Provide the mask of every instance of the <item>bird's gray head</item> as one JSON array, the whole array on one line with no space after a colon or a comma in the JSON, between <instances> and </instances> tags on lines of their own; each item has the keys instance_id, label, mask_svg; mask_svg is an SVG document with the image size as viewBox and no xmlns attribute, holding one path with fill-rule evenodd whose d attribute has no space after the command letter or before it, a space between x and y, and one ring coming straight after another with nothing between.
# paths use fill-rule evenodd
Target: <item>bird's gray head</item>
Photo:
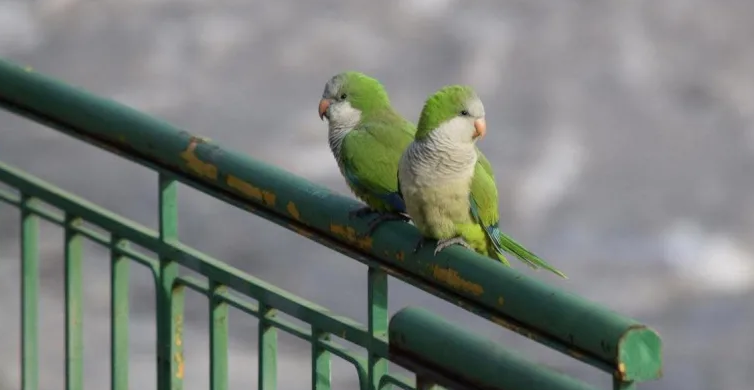
<instances>
[{"instance_id":1,"label":"bird's gray head","mask_svg":"<svg viewBox=\"0 0 754 390\"><path fill-rule=\"evenodd\" d=\"M357 125L363 114L384 107L389 107L389 100L383 87L377 80L362 73L350 71L334 75L325 85L319 105L319 115L321 119L327 118L331 128L351 128Z\"/></svg>"}]
</instances>

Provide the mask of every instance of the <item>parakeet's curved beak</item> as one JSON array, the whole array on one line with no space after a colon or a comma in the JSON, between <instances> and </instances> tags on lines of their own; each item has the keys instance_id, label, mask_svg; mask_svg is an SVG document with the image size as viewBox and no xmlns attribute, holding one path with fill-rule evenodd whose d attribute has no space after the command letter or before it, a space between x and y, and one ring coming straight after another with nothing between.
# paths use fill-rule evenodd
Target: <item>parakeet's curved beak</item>
<instances>
[{"instance_id":1,"label":"parakeet's curved beak","mask_svg":"<svg viewBox=\"0 0 754 390\"><path fill-rule=\"evenodd\" d=\"M327 99L321 99L319 103L318 113L321 120L324 120L324 118L327 114L327 110L331 102Z\"/></svg>"},{"instance_id":2,"label":"parakeet's curved beak","mask_svg":"<svg viewBox=\"0 0 754 390\"><path fill-rule=\"evenodd\" d=\"M473 138L476 139L474 140L483 138L486 133L486 122L484 118L479 118L474 121L475 132Z\"/></svg>"}]
</instances>

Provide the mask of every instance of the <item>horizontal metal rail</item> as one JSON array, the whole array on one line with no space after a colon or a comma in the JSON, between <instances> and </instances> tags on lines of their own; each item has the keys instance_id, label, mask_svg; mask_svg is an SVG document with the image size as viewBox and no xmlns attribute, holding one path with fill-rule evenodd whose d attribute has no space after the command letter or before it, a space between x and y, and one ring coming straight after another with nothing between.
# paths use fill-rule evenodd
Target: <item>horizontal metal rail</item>
<instances>
[{"instance_id":1,"label":"horizontal metal rail","mask_svg":"<svg viewBox=\"0 0 754 390\"><path fill-rule=\"evenodd\" d=\"M534 364L513 354L501 346L452 324L424 309L413 307L409 307L401 310L392 317L389 328L390 350L391 360L399 363L416 372L421 382L450 384L455 389L489 389L586 390L594 390L594 388L565 375L548 368Z\"/></svg>"},{"instance_id":2,"label":"horizontal metal rail","mask_svg":"<svg viewBox=\"0 0 754 390\"><path fill-rule=\"evenodd\" d=\"M30 218L38 217L65 228L67 237L80 236L112 250L114 259L127 258L147 267L158 285L165 271L161 269L160 257L180 258L188 268L207 277L211 282L199 280L190 276L175 276L169 287L171 298L179 303L183 298L183 288L187 288L258 318L274 328L280 329L301 339L317 344L322 350L337 356L354 365L361 383L367 390L366 374L368 370L366 359L335 342L325 339L317 340L311 331L282 318L270 314L270 307L309 324L321 332L334 335L367 349L373 354L384 359L389 358L386 336L370 336L367 327L348 318L339 316L316 304L226 265L220 261L177 242L161 242L159 233L124 217L116 215L100 207L8 165L0 162L0 181L18 190L23 196L0 189L0 202L19 207L27 222ZM28 256L37 247L36 228L33 235L24 237L23 245ZM384 380L407 389L414 389L411 383L402 378L386 375ZM127 243L133 243L153 251L157 257L148 256L133 250ZM84 225L81 221L86 221L108 232L110 237ZM235 296L225 290L219 291L211 285L228 287L244 296ZM67 272L74 273L81 268L66 266ZM80 307L80 298L66 301ZM37 285L28 299L36 298ZM46 206L46 204L65 211L65 214ZM80 388L80 379L71 388ZM113 276L112 281L116 285L120 280ZM34 275L33 271L27 271L24 276ZM254 303L245 298L255 299L260 303ZM69 215L81 216L74 220ZM28 333L32 327L24 327ZM163 339L171 340L173 335ZM74 257L80 260L80 254Z\"/></svg>"},{"instance_id":3,"label":"horizontal metal rail","mask_svg":"<svg viewBox=\"0 0 754 390\"><path fill-rule=\"evenodd\" d=\"M252 159L245 155L200 139L160 121L109 100L100 98L15 65L0 61L0 106L13 112L120 155L269 220L409 283L516 332L611 373L624 384L658 378L661 374L661 342L656 332L644 325L587 300L527 277L517 271L460 248L452 248L434 257L429 249L415 254L411 250L420 236L413 226L403 223L389 223L371 236L364 236L366 229L364 222L351 220L347 213L360 205L356 202L280 169ZM181 265L201 272L232 288L246 287L230 267L177 243L162 240L153 232L132 226L128 238L141 245L150 247ZM40 187L11 178L7 178L24 193L34 197ZM104 217L97 216L105 229L121 229L121 223L113 223L115 216L102 209ZM83 218L86 211L76 204L61 199L63 209Z\"/></svg>"}]
</instances>

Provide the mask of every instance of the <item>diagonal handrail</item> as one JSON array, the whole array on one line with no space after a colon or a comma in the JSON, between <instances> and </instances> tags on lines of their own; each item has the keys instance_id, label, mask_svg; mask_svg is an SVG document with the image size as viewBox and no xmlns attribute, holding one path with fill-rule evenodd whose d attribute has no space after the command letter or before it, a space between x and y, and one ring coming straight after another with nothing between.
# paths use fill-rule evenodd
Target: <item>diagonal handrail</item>
<instances>
[{"instance_id":1,"label":"diagonal handrail","mask_svg":"<svg viewBox=\"0 0 754 390\"><path fill-rule=\"evenodd\" d=\"M220 198L363 262L381 267L394 276L523 335L614 374L622 381L641 381L658 378L661 374L661 344L658 334L644 325L587 300L527 277L520 273L469 251L454 247L434 257L428 249L413 255L412 249L419 235L414 227L403 223L389 223L371 236L362 236L366 229L363 223L349 219L348 211L358 206L356 202L290 173L253 159L241 153L199 139L166 123L107 99L103 99L15 65L0 61L0 106L21 115L175 177L194 188Z\"/></svg>"}]
</instances>

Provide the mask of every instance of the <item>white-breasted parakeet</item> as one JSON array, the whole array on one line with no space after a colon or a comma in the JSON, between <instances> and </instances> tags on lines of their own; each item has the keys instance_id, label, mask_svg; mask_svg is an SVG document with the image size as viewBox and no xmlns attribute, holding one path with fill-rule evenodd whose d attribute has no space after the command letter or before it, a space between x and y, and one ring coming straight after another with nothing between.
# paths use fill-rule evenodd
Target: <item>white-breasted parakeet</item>
<instances>
[{"instance_id":1,"label":"white-breasted parakeet","mask_svg":"<svg viewBox=\"0 0 754 390\"><path fill-rule=\"evenodd\" d=\"M476 147L475 142L484 136L486 129L484 105L471 87L455 85L442 88L427 100L422 110L414 141L405 151L400 161L398 173L401 193L406 205L407 212L424 237L438 240L435 250L435 254L452 245L458 244L510 266L503 252L511 253L533 268L544 268L564 277L566 276L499 230L498 195L490 163ZM424 244L423 238L416 247L418 251Z\"/></svg>"},{"instance_id":2,"label":"white-breasted parakeet","mask_svg":"<svg viewBox=\"0 0 754 390\"><path fill-rule=\"evenodd\" d=\"M369 206L351 212L351 216L361 217L376 213L377 217L369 223L369 235L382 221L397 220L409 221L403 200L398 193L397 175L398 163L404 150L413 140L416 129L412 123L406 120L392 108L386 91L379 81L362 73L350 71L335 75L326 84L319 105L319 115L321 119L327 118L329 130L328 136L330 148L336 160L341 173L352 192Z\"/></svg>"}]
</instances>

